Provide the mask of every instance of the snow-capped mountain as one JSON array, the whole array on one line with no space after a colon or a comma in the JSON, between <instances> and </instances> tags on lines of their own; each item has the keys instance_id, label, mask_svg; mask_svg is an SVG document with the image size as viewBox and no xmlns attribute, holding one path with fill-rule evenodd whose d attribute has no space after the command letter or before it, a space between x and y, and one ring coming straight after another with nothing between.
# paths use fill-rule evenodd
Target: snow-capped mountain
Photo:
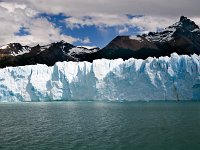
<instances>
[{"instance_id":1,"label":"snow-capped mountain","mask_svg":"<svg viewBox=\"0 0 200 150\"><path fill-rule=\"evenodd\" d=\"M50 66L54 65L56 62L61 61L80 61L84 59L84 55L88 55L92 53L97 52L100 48L96 48L88 49L84 47L76 47L70 44L63 41L59 41L61 42L53 43L48 45L42 46L38 45L33 47L25 46L20 45L22 44L17 43L13 43L0 47L0 68L3 68L7 66L22 66L26 65L43 64Z\"/></svg>"},{"instance_id":2,"label":"snow-capped mountain","mask_svg":"<svg viewBox=\"0 0 200 150\"><path fill-rule=\"evenodd\" d=\"M153 57L168 56L174 52L178 53L180 55L185 54L189 55L194 54L200 54L200 30L198 26L192 21L186 17L182 16L178 22L170 26L159 32L151 32L147 34L140 35L134 36L118 36L108 44L105 48L101 49L97 48L91 48L76 46L70 44L63 41L43 46L38 45L34 47L24 46L18 43L13 43L0 47L0 68L3 68L7 66L20 66L38 64L45 64L49 66L53 66L56 62L61 61L87 61L91 62L96 59L100 59L104 58L109 59L114 59L121 58L125 60L130 58L145 59L149 57Z\"/></svg>"},{"instance_id":3,"label":"snow-capped mountain","mask_svg":"<svg viewBox=\"0 0 200 150\"><path fill-rule=\"evenodd\" d=\"M93 63L85 62L57 62L54 66L50 67L42 64L16 67L8 67L0 70L0 101L12 102L13 101L38 101L61 100L126 100L130 101L141 100L200 100L200 56L195 54L190 56L186 55L179 56L175 52L169 58L168 56L157 58L149 58L145 60L132 58L128 60L124 61L122 59L110 60L103 59L99 60L94 60Z\"/></svg>"},{"instance_id":4,"label":"snow-capped mountain","mask_svg":"<svg viewBox=\"0 0 200 150\"><path fill-rule=\"evenodd\" d=\"M31 50L32 49L28 46L22 46L21 44L17 43L9 43L11 44L1 46L0 49L0 54L15 56L22 55L30 52Z\"/></svg>"},{"instance_id":5,"label":"snow-capped mountain","mask_svg":"<svg viewBox=\"0 0 200 150\"><path fill-rule=\"evenodd\" d=\"M144 35L144 37L150 41L157 42L161 42L163 43L176 40L176 38L180 38L179 36L187 38L192 40L193 41L194 36L199 37L200 35L200 30L198 26L194 22L187 18L183 16L180 19L180 21L174 24L173 25L166 28L160 32L154 33L150 32L148 35Z\"/></svg>"},{"instance_id":6,"label":"snow-capped mountain","mask_svg":"<svg viewBox=\"0 0 200 150\"><path fill-rule=\"evenodd\" d=\"M151 56L151 57L170 56L171 53L175 52L181 55L182 54L187 54L189 55L194 53L199 54L200 54L200 29L193 21L183 16L180 19L180 21L166 28L159 32L151 32L147 34L140 35L134 36L118 36L113 40L104 48L96 53L95 53L93 57L98 58L102 58L113 59L120 58L127 59L132 57L135 58L141 59L145 59Z\"/></svg>"}]
</instances>

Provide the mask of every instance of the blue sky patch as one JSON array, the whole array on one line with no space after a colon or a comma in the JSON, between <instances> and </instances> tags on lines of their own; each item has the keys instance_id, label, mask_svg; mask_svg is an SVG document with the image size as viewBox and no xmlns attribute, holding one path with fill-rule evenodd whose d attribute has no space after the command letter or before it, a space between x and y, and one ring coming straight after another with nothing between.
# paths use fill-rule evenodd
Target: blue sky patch
<instances>
[{"instance_id":1,"label":"blue sky patch","mask_svg":"<svg viewBox=\"0 0 200 150\"><path fill-rule=\"evenodd\" d=\"M23 27L20 27L19 31L14 34L18 36L23 36L30 35L30 33L29 33L27 28Z\"/></svg>"}]
</instances>

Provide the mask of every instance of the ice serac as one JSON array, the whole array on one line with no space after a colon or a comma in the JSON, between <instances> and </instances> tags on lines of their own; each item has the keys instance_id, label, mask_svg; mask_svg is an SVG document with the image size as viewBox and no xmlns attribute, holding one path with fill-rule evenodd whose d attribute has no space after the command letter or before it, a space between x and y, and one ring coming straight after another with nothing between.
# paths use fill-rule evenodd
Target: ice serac
<instances>
[{"instance_id":1,"label":"ice serac","mask_svg":"<svg viewBox=\"0 0 200 150\"><path fill-rule=\"evenodd\" d=\"M38 101L61 100L125 100L131 101L140 100L200 100L200 56L194 54L190 56L184 55L179 56L175 52L170 57L150 58L145 60L139 59L131 59L124 61L122 59L110 60L102 59L93 61L93 63L85 62L59 62L51 67L44 65L34 65L19 67L11 67L0 69L0 101L12 102L21 101Z\"/></svg>"}]
</instances>

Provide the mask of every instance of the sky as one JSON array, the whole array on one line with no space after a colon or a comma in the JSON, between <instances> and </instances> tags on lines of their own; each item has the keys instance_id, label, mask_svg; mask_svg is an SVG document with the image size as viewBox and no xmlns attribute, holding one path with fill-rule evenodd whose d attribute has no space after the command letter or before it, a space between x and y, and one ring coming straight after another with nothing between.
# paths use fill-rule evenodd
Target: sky
<instances>
[{"instance_id":1,"label":"sky","mask_svg":"<svg viewBox=\"0 0 200 150\"><path fill-rule=\"evenodd\" d=\"M96 46L101 48L105 46L114 38L118 35L134 35L157 31L162 29L178 21L181 15L186 16L200 25L200 1L198 0L142 0L67 0L0 0L0 46L10 43L18 42L24 45L28 45L33 46L38 44L43 45L63 40L77 46Z\"/></svg>"}]
</instances>

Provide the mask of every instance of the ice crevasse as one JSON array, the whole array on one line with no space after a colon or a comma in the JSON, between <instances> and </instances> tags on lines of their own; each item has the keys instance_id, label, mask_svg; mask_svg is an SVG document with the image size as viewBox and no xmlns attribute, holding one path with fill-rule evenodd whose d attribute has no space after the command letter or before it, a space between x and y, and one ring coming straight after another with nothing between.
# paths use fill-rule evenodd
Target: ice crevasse
<instances>
[{"instance_id":1,"label":"ice crevasse","mask_svg":"<svg viewBox=\"0 0 200 150\"><path fill-rule=\"evenodd\" d=\"M200 56L195 54L190 56L184 55L179 55L174 53L169 57L152 58L150 57L145 60L131 58L131 59L123 61L122 59L110 60L102 59L93 61L93 63L85 62L57 62L54 66L50 67L41 64L35 65L15 67L8 67L0 70L0 101L8 102L29 101L42 101L65 100L107 100L118 101L125 100L129 101L146 100L144 101L153 100L200 100Z\"/></svg>"}]
</instances>

